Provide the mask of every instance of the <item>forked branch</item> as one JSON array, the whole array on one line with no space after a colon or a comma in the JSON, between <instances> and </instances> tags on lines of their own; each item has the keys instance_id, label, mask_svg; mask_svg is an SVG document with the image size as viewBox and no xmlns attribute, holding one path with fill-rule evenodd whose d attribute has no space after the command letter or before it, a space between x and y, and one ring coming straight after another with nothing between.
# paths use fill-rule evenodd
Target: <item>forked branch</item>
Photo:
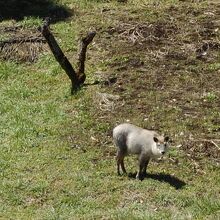
<instances>
[{"instance_id":1,"label":"forked branch","mask_svg":"<svg viewBox=\"0 0 220 220\"><path fill-rule=\"evenodd\" d=\"M78 67L78 71L76 72L67 58L62 51L54 37L49 28L49 19L46 19L43 25L39 29L46 40L55 58L60 65L64 70L70 79L72 84L71 93L73 94L84 82L86 78L85 71L85 67L86 53L87 47L92 41L96 33L97 32L90 32L86 37L81 40L81 44L79 54Z\"/></svg>"}]
</instances>

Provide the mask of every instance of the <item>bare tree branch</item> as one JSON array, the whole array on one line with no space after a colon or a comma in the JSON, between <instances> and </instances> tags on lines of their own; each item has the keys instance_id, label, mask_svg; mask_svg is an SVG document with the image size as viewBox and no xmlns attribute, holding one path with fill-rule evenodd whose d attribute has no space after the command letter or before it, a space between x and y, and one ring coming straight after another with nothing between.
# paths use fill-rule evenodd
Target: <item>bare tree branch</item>
<instances>
[{"instance_id":1,"label":"bare tree branch","mask_svg":"<svg viewBox=\"0 0 220 220\"><path fill-rule=\"evenodd\" d=\"M49 21L47 18L44 23L40 30L42 34L45 38L55 58L59 63L62 68L63 68L70 79L72 84L72 88L71 93L72 93L79 87L79 83L77 75L75 71L69 61L64 54L56 41L52 33L50 32L49 27Z\"/></svg>"},{"instance_id":2,"label":"bare tree branch","mask_svg":"<svg viewBox=\"0 0 220 220\"><path fill-rule=\"evenodd\" d=\"M83 84L86 78L85 71L85 67L86 53L87 47L92 41L96 34L96 32L89 32L87 36L86 37L82 39L79 52L78 67L78 72L76 72L67 58L62 51L50 30L49 29L49 18L46 18L44 22L43 26L39 28L42 34L45 38L55 58L63 69L64 69L66 73L70 79L72 83L72 88L71 93L73 94L76 89L80 87L81 84Z\"/></svg>"},{"instance_id":3,"label":"bare tree branch","mask_svg":"<svg viewBox=\"0 0 220 220\"><path fill-rule=\"evenodd\" d=\"M86 78L85 71L85 65L86 55L87 47L92 41L96 34L96 32L94 31L90 32L89 32L86 37L81 40L80 50L79 50L78 67L78 76L80 84L84 82Z\"/></svg>"}]
</instances>

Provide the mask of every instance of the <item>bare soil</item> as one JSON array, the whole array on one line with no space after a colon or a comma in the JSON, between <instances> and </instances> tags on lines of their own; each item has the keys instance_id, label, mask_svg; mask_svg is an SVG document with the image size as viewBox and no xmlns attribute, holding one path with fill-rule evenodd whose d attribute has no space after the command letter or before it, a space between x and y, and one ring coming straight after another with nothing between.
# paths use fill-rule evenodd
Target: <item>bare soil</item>
<instances>
[{"instance_id":1,"label":"bare soil","mask_svg":"<svg viewBox=\"0 0 220 220\"><path fill-rule=\"evenodd\" d=\"M220 5L212 3L207 7L195 9L185 5L177 8L173 6L164 10L164 16L156 21L150 22L143 21L132 17L120 18L117 26L109 26L104 32L109 36L110 49L107 56L111 57L108 63L110 71L106 72L102 85L104 92L120 96L120 98L115 104L115 110L110 109L115 115L115 123L121 122L126 120L146 127L170 132L173 137L173 145L182 144L181 148L191 159L212 158L219 163L220 155L220 140L217 138L220 134L220 91L219 87L220 83L220 41L219 37ZM112 124L111 114L106 114L106 111L101 111L99 117L108 121ZM106 42L102 41L103 47Z\"/></svg>"}]
</instances>

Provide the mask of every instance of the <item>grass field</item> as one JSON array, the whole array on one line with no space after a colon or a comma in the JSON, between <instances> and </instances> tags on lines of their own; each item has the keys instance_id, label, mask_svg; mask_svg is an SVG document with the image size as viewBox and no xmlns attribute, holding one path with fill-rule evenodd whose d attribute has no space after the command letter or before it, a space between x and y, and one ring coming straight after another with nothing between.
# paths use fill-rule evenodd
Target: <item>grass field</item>
<instances>
[{"instance_id":1,"label":"grass field","mask_svg":"<svg viewBox=\"0 0 220 220\"><path fill-rule=\"evenodd\" d=\"M0 74L0 142L1 146L0 163L0 219L153 219L220 219L220 59L220 5L218 1L180 0L128 0L127 4L111 0L59 0L59 7L45 5L43 14L38 11L39 7L31 7L28 12L24 11L17 17L4 16L0 25L1 41L10 38L17 30L21 34L37 34L37 28L42 22L42 17L50 12L55 16L51 29L63 50L71 62L76 66L79 39L90 30L96 30L97 34L87 51L86 72L86 84L74 95L70 95L70 81L45 44L37 45L7 45L11 52L1 49ZM132 177L137 170L137 162L135 157L126 158L125 165L131 174L127 176L117 176L115 158L116 150L112 142L112 130L116 125L126 121L147 128L158 130L169 135L172 140L170 151L163 160L150 162L148 170L149 175L141 182ZM26 48L32 48L37 53L34 60L26 58L31 54L22 52ZM17 29L7 28L17 26Z\"/></svg>"}]
</instances>

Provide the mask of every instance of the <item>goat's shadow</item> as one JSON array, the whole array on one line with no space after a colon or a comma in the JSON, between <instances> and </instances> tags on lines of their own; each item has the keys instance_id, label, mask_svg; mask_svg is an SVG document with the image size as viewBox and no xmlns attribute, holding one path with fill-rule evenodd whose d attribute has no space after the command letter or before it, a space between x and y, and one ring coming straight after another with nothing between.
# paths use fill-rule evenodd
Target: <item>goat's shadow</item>
<instances>
[{"instance_id":1,"label":"goat's shadow","mask_svg":"<svg viewBox=\"0 0 220 220\"><path fill-rule=\"evenodd\" d=\"M168 183L173 187L176 189L180 189L186 185L186 183L178 178L169 174L159 173L151 174L147 173L147 175L140 180L143 180L149 178L160 181L160 182L164 182ZM128 176L130 178L136 178L136 173L129 173Z\"/></svg>"}]
</instances>

